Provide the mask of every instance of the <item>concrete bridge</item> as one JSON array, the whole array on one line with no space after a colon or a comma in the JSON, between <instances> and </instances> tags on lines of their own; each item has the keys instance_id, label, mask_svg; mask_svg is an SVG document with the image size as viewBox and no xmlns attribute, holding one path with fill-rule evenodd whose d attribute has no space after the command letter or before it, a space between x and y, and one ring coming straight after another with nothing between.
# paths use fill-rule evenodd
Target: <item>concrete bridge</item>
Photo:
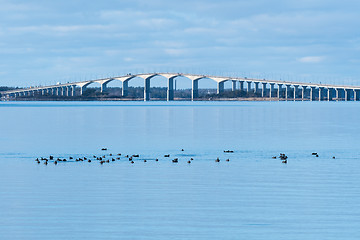
<instances>
[{"instance_id":1,"label":"concrete bridge","mask_svg":"<svg viewBox=\"0 0 360 240\"><path fill-rule=\"evenodd\" d=\"M9 100L24 96L34 96L35 94L61 96L74 96L78 92L82 95L85 89L90 85L96 83L100 84L101 88L101 92L105 92L109 83L113 81L120 81L122 84L122 96L126 97L128 94L128 82L137 77L144 79L144 101L149 101L151 96L150 91L150 83L151 79L157 76L161 76L167 78L167 101L174 100L174 79L180 77L189 78L192 82L192 90L191 99L195 101L198 97L198 82L203 79L211 79L217 83L217 94L224 92L224 84L227 80L232 82L232 91L239 90L261 94L261 96L276 100L306 100L315 101L313 100L323 101L342 100L347 101L351 100L355 101L359 101L360 97L360 86L354 86L336 85L309 83L281 81L273 80L240 78L191 74L173 73L149 73L147 74L138 74L134 75L130 74L124 76L77 82L38 87L34 87L1 92L2 100ZM77 87L81 90L76 91Z\"/></svg>"}]
</instances>

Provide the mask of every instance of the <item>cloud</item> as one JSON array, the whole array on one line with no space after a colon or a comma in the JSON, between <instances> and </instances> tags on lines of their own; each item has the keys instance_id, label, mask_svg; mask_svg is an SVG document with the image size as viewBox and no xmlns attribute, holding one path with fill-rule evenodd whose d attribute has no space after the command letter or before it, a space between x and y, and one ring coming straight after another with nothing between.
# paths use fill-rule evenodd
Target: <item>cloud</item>
<instances>
[{"instance_id":1,"label":"cloud","mask_svg":"<svg viewBox=\"0 0 360 240\"><path fill-rule=\"evenodd\" d=\"M307 57L302 57L298 59L299 62L306 63L319 63L324 61L325 59L325 57L321 56L305 56Z\"/></svg>"}]
</instances>

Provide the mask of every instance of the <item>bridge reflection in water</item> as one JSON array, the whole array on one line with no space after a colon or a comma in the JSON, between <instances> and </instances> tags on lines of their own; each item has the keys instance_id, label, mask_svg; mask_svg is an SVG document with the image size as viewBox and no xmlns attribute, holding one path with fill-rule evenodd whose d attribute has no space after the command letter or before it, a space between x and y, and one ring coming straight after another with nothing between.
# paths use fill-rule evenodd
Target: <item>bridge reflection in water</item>
<instances>
[{"instance_id":1,"label":"bridge reflection in water","mask_svg":"<svg viewBox=\"0 0 360 240\"><path fill-rule=\"evenodd\" d=\"M3 100L10 100L18 97L29 96L34 96L37 94L43 95L66 96L75 96L76 92L76 88L80 88L80 95L83 95L85 89L90 85L96 83L101 84L101 92L105 92L109 83L113 81L120 81L122 84L122 96L125 97L128 95L128 82L137 77L144 79L144 101L150 101L150 83L151 79L157 76L164 76L167 80L167 101L174 100L174 78L183 77L190 79L192 83L191 99L195 100L199 97L198 92L198 81L205 79L210 79L217 82L217 94L224 92L224 84L227 80L232 82L232 91L239 90L250 92L259 93L262 97L266 97L275 100L308 100L312 101L316 100L321 101L343 100L347 101L351 100L358 101L360 97L359 95L360 87L356 86L334 85L283 81L260 79L256 79L240 78L192 74L172 73L148 73L146 74L139 74L133 75L129 74L124 76L100 79L85 81L61 84L46 86L27 88L1 92ZM246 90L243 88L246 84Z\"/></svg>"}]
</instances>

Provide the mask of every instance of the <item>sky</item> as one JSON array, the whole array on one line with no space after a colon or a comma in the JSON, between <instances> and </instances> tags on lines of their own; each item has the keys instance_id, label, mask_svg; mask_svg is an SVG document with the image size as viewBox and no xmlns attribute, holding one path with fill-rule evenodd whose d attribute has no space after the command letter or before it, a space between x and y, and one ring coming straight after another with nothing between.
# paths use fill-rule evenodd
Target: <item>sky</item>
<instances>
[{"instance_id":1,"label":"sky","mask_svg":"<svg viewBox=\"0 0 360 240\"><path fill-rule=\"evenodd\" d=\"M184 0L180 1L160 0L106 0L102 1L72 0L53 1L41 0L0 0L0 86L16 86L23 87L54 84L58 82L79 81L105 77L118 76L128 73L153 72L178 72L284 80L335 84L360 85L360 2L355 0L334 1L330 0L221 0Z\"/></svg>"}]
</instances>

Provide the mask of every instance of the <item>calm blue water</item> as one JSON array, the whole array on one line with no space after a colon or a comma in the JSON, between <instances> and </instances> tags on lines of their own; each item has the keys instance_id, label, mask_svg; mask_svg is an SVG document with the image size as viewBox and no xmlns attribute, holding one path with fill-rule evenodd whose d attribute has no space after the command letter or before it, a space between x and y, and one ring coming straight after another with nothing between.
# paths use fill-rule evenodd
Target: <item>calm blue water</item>
<instances>
[{"instance_id":1,"label":"calm blue water","mask_svg":"<svg viewBox=\"0 0 360 240\"><path fill-rule=\"evenodd\" d=\"M359 102L156 102L39 102L1 102L0 110L0 239L303 239L360 239L360 140L360 119ZM37 164L33 159L51 154L62 158L100 155L109 153L140 154L133 165L123 157L117 161L100 165L98 161L86 162L62 162L57 165ZM287 165L271 157L285 152L289 157ZM170 162L175 157L179 158L179 164ZM109 148L106 153L101 151L102 146ZM318 151L319 158L310 155ZM171 154L171 158L164 158L163 154ZM235 153L223 153L229 149ZM195 160L188 165L191 156ZM215 163L217 156L222 161Z\"/></svg>"}]
</instances>

